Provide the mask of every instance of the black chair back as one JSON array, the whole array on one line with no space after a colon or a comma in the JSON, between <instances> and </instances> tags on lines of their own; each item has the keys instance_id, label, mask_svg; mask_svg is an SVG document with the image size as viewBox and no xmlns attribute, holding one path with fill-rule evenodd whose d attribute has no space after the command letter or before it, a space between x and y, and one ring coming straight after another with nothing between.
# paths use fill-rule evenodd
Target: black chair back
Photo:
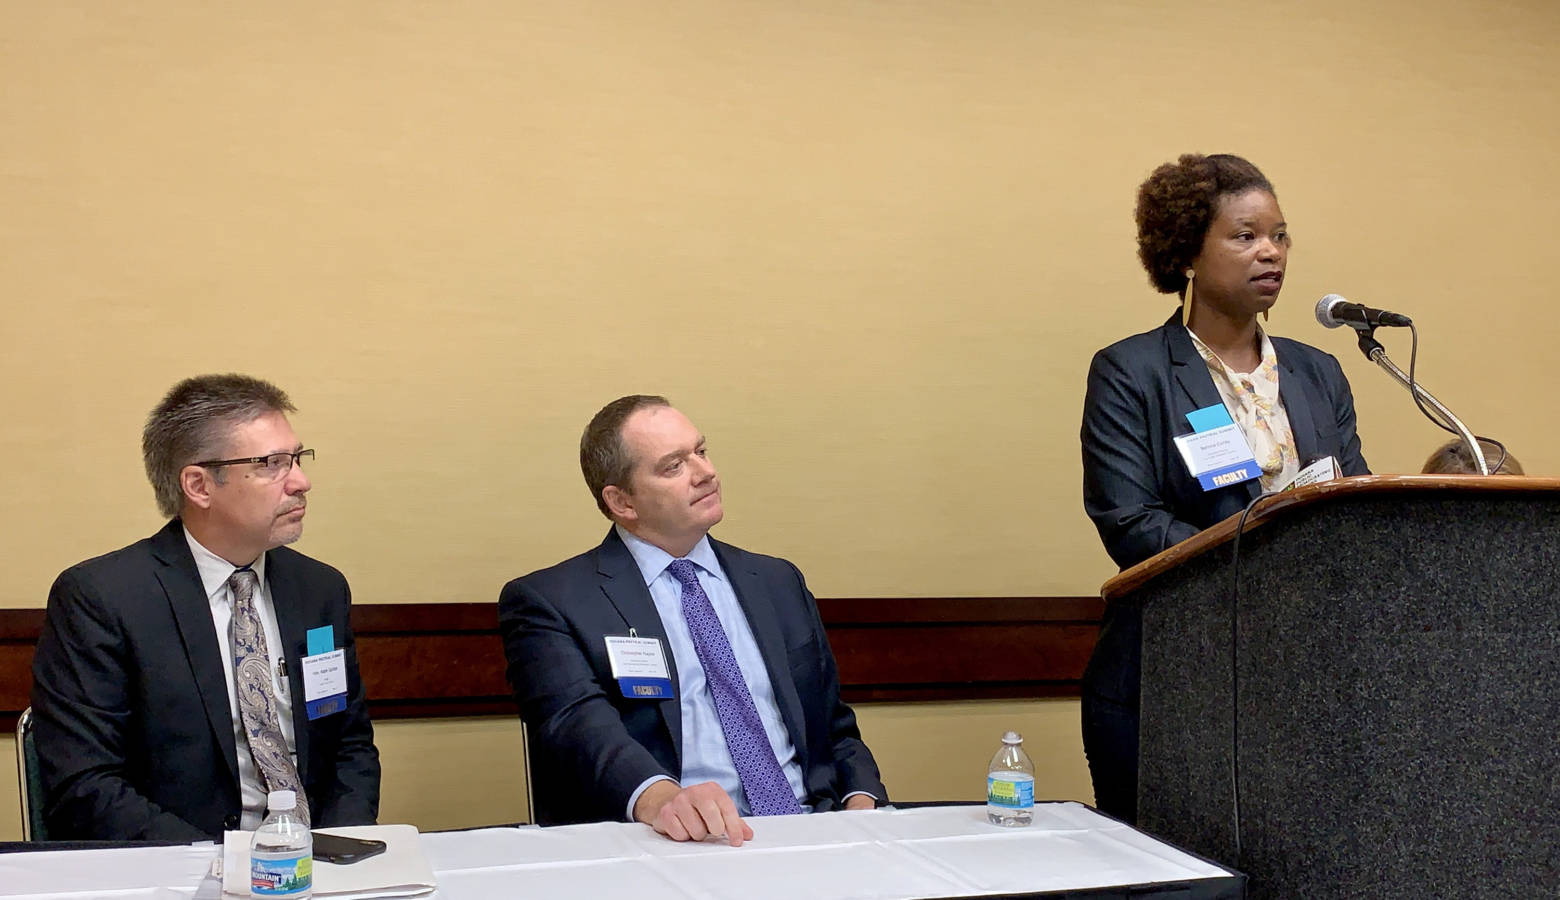
<instances>
[{"instance_id":1,"label":"black chair back","mask_svg":"<svg viewBox=\"0 0 1560 900\"><path fill-rule=\"evenodd\" d=\"M16 735L22 823L22 836L25 841L48 841L47 828L44 821L44 795L32 723L32 712L30 707L23 711L18 720Z\"/></svg>"}]
</instances>

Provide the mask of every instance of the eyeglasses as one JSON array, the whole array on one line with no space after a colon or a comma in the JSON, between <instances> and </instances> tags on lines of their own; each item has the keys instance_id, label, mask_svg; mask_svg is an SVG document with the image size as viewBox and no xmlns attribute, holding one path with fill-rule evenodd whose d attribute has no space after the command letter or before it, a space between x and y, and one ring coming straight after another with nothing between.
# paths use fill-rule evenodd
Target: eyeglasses
<instances>
[{"instance_id":1,"label":"eyeglasses","mask_svg":"<svg viewBox=\"0 0 1560 900\"><path fill-rule=\"evenodd\" d=\"M301 465L301 461L306 458L312 461L315 457L315 451L311 449L304 449L293 453L283 452L254 457L204 461L193 464L201 467L212 468L245 464L254 464L261 465L260 476L268 480L277 480L287 475L295 465Z\"/></svg>"}]
</instances>

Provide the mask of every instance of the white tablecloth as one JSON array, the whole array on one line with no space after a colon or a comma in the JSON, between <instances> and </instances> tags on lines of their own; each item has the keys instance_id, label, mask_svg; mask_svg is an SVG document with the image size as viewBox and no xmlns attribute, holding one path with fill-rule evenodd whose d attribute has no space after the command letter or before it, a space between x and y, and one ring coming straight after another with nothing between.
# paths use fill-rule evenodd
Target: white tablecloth
<instances>
[{"instance_id":1,"label":"white tablecloth","mask_svg":"<svg viewBox=\"0 0 1560 900\"><path fill-rule=\"evenodd\" d=\"M437 897L452 900L523 897L610 896L649 900L721 900L738 895L748 900L878 898L882 900L1046 891L1226 877L1225 871L1074 803L1038 804L1033 825L1012 830L987 824L983 805L752 819L756 839L737 849L721 843L679 844L638 825L608 823L545 829L526 827L423 834L420 841L439 882ZM0 897L55 898L183 898L212 896L213 882L206 876L220 849L210 844L176 847L0 854Z\"/></svg>"}]
</instances>

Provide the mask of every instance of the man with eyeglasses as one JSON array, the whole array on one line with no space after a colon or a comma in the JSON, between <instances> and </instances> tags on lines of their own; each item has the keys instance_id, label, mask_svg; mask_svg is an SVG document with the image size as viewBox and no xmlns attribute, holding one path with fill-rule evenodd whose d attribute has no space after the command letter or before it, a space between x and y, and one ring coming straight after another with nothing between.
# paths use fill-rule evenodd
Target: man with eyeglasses
<instances>
[{"instance_id":1,"label":"man with eyeglasses","mask_svg":"<svg viewBox=\"0 0 1560 900\"><path fill-rule=\"evenodd\" d=\"M283 391L260 379L231 374L193 377L174 386L149 416L143 434L143 461L167 525L149 539L69 568L54 582L34 663L32 701L49 839L178 840L219 839L224 830L257 828L264 816L268 790L296 790L299 811L314 827L371 824L377 819L380 772L349 624L349 587L339 571L283 546L300 539L310 483L302 463L315 455L297 439L285 415L296 410Z\"/></svg>"}]
</instances>

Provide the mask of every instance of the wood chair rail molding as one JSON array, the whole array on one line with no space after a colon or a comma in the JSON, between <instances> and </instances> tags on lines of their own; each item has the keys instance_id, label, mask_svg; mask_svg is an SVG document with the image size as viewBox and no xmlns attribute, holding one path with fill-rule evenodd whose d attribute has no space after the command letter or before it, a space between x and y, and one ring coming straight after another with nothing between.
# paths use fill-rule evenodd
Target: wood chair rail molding
<instances>
[{"instance_id":1,"label":"wood chair rail molding","mask_svg":"<svg viewBox=\"0 0 1560 900\"><path fill-rule=\"evenodd\" d=\"M1442 475L1367 475L1336 479L1277 494L1259 501L1246 520L1245 531L1250 531L1304 506L1341 495L1428 492L1501 493L1531 493L1560 492L1560 478L1518 476ZM1236 514L1118 574L1101 585L1101 597L1106 602L1126 595L1155 577L1232 539L1241 516Z\"/></svg>"},{"instance_id":2,"label":"wood chair rail molding","mask_svg":"<svg viewBox=\"0 0 1560 900\"><path fill-rule=\"evenodd\" d=\"M1095 642L1104 605L1098 597L900 597L896 598L820 598L819 607L839 667L843 696L853 702L1077 697L1081 675ZM471 603L353 604L352 619L360 666L374 719L518 714L507 682L495 602ZM42 609L0 609L0 727L14 729L16 716L28 705L33 651L44 619Z\"/></svg>"}]
</instances>

